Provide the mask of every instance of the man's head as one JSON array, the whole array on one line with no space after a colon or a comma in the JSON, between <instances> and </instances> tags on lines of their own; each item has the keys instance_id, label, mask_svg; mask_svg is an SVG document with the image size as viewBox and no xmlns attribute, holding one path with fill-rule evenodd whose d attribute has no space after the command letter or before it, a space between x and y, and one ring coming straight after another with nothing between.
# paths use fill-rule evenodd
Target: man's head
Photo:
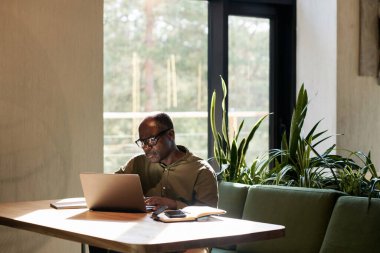
<instances>
[{"instance_id":1,"label":"man's head","mask_svg":"<svg viewBox=\"0 0 380 253\"><path fill-rule=\"evenodd\" d=\"M164 113L159 113L154 115L146 117L140 124L139 129L139 138L136 142L144 151L148 159L152 162L163 162L170 154L176 150L175 135L172 121L168 115Z\"/></svg>"}]
</instances>

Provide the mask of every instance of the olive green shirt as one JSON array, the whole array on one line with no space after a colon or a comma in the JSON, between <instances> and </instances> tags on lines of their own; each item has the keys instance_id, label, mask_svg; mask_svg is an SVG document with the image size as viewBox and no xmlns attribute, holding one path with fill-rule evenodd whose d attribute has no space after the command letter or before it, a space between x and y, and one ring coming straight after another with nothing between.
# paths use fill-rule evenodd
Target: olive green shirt
<instances>
[{"instance_id":1,"label":"olive green shirt","mask_svg":"<svg viewBox=\"0 0 380 253\"><path fill-rule=\"evenodd\" d=\"M186 153L184 156L173 164L167 165L156 163L151 163L144 154L134 157L124 166L119 169L116 173L120 174L124 173L129 174L139 174L145 196L158 196L165 197L176 200L177 204L177 208L182 208L189 205L204 205L217 207L218 201L218 192L216 174L208 162L194 155L186 148L182 146L177 146L181 151Z\"/></svg>"}]
</instances>

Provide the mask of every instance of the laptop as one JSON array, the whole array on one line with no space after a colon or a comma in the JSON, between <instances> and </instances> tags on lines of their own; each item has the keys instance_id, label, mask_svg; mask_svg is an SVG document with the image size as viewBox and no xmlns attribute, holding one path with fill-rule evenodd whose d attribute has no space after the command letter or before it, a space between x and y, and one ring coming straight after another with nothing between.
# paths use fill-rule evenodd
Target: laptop
<instances>
[{"instance_id":1,"label":"laptop","mask_svg":"<svg viewBox=\"0 0 380 253\"><path fill-rule=\"evenodd\" d=\"M92 173L80 173L80 179L85 200L86 200L87 206L90 210L107 211L143 212L151 211L153 207L145 205L144 197L141 184L140 179L138 174L114 174Z\"/></svg>"}]
</instances>

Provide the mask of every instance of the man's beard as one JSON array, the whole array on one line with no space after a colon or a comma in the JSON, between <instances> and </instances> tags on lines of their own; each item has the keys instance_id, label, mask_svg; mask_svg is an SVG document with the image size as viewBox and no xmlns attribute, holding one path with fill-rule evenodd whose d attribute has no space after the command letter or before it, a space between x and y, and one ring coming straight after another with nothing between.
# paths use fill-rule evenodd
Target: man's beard
<instances>
[{"instance_id":1,"label":"man's beard","mask_svg":"<svg viewBox=\"0 0 380 253\"><path fill-rule=\"evenodd\" d=\"M152 151L154 150L147 152L145 154L148 160L155 163L155 162L159 162L160 160L160 154L156 151Z\"/></svg>"}]
</instances>

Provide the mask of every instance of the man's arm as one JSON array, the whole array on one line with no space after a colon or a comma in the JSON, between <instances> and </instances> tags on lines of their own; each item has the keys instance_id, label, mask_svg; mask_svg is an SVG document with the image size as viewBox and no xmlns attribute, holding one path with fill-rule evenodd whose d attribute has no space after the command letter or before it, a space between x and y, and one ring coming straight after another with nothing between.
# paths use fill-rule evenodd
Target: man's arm
<instances>
[{"instance_id":1,"label":"man's arm","mask_svg":"<svg viewBox=\"0 0 380 253\"><path fill-rule=\"evenodd\" d=\"M198 176L194 189L195 196L194 197L194 201L193 205L205 205L215 207L217 207L218 201L218 186L216 177L215 172L210 169L206 168L201 170Z\"/></svg>"},{"instance_id":2,"label":"man's arm","mask_svg":"<svg viewBox=\"0 0 380 253\"><path fill-rule=\"evenodd\" d=\"M135 160L131 159L126 163L126 164L118 169L115 173L116 174L131 174L133 170L133 161Z\"/></svg>"}]
</instances>

